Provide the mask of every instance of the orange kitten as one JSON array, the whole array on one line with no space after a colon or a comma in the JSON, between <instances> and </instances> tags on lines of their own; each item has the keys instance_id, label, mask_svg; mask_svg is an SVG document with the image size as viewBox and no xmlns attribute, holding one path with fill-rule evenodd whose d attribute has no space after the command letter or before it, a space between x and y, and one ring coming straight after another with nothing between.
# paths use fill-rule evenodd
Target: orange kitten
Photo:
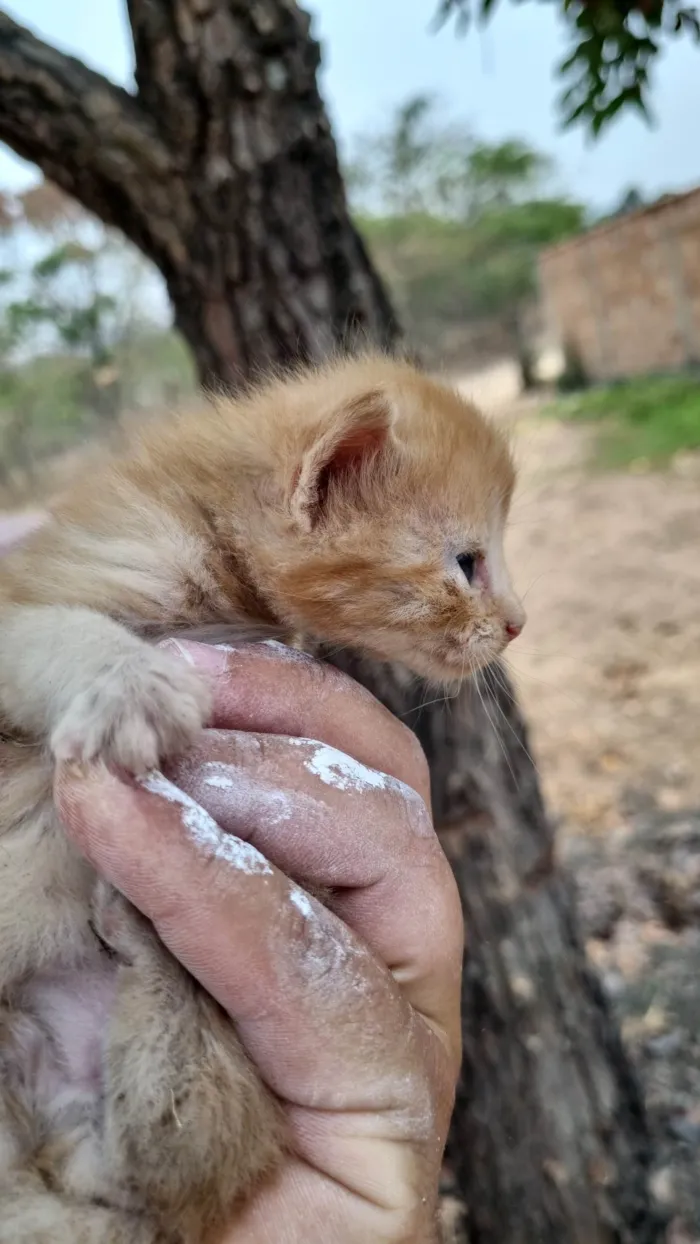
<instances>
[{"instance_id":1,"label":"orange kitten","mask_svg":"<svg viewBox=\"0 0 700 1244\"><path fill-rule=\"evenodd\" d=\"M190 745L206 720L210 692L197 673L152 642L170 633L231 625L359 648L372 656L398 661L439 684L455 682L496 657L525 621L504 566L502 538L515 475L501 434L456 393L400 362L369 356L277 378L238 399L218 398L209 409L150 424L54 509L50 523L0 564L0 829L3 845L0 899L0 1244L48 1228L55 1244L110 1244L126 1241L200 1241L229 1215L232 1203L277 1161L285 1140L277 1108L238 1044L234 1028L159 944L147 923L95 878L64 840L50 802L52 758L102 759L141 774ZM104 1100L76 1085L56 1050L69 1041L78 980L82 1006L110 1020ZM40 1089L20 1069L41 1049L45 1067ZM108 966L94 932L117 953ZM177 1127L162 1105L177 1098ZM184 1065L200 1068L183 1088ZM49 1174L52 1193L36 1177Z\"/></svg>"}]
</instances>

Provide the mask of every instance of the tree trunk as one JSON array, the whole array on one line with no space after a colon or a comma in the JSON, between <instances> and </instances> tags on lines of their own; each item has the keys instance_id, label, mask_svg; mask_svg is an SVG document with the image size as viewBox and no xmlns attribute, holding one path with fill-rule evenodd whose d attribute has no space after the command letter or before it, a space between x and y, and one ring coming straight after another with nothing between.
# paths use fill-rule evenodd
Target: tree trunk
<instances>
[{"instance_id":1,"label":"tree trunk","mask_svg":"<svg viewBox=\"0 0 700 1244\"><path fill-rule=\"evenodd\" d=\"M260 365L320 356L358 332L388 347L399 337L393 312L348 213L333 139L315 81L320 56L305 16L292 0L128 0L136 54L137 95L133 97L44 44L0 13L0 137L109 224L117 226L157 264L167 281L179 327L192 348L203 379L230 383L251 376ZM455 701L419 708L424 692L401 674L348 658L343 663L404 719L409 714L431 761L436 819L460 884L469 939L464 981L464 1066L448 1157L459 1195L468 1206L470 1244L651 1244L657 1237L645 1190L648 1143L639 1091L619 1042L605 999L587 969L565 884L554 868L552 840L516 707L495 685L485 688L483 701L469 688Z\"/></svg>"}]
</instances>

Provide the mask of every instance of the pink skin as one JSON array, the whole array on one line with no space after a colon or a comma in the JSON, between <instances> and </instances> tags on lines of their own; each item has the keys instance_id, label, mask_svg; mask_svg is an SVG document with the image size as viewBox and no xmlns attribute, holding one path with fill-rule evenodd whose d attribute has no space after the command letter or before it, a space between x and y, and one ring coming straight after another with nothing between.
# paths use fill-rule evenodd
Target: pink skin
<instances>
[{"instance_id":1,"label":"pink skin","mask_svg":"<svg viewBox=\"0 0 700 1244\"><path fill-rule=\"evenodd\" d=\"M167 646L210 675L216 692L212 723L195 750L167 774L219 823L206 837L190 832L181 806L97 765L84 769L66 764L57 770L56 799L68 833L100 872L152 919L165 944L231 1014L252 1057L286 1106L296 1148L276 1180L258 1192L219 1244L438 1244L436 1212L439 1173L460 1061L460 989L463 925L456 885L429 820L427 765L413 736L366 692L335 671L264 645L228 651L169 641ZM75 1044L68 1064L91 1065L91 1023L58 1003L62 1044ZM290 878L336 889L330 912L309 898ZM42 985L42 1006L50 1007L62 984L49 978ZM108 983L97 1012L109 1005Z\"/></svg>"}]
</instances>

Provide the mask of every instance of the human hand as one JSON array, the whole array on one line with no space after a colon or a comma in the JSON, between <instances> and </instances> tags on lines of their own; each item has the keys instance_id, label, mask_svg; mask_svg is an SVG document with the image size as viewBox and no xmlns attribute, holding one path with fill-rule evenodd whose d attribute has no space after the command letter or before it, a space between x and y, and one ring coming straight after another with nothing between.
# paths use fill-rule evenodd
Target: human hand
<instances>
[{"instance_id":1,"label":"human hand","mask_svg":"<svg viewBox=\"0 0 700 1244\"><path fill-rule=\"evenodd\" d=\"M413 736L365 691L334 670L272 644L227 650L167 641L170 648L214 676L214 729L167 775L214 817L224 838L233 833L261 852L273 866L272 875L234 863L215 857L216 842L202 845L186 834L177 806L100 766L83 771L64 766L57 774L57 802L69 834L98 870L151 919L164 943L230 1014L250 1055L286 1109L295 1154L237 1216L222 1244L431 1244L436 1240L438 1179L460 1060L459 1004L463 922L455 883L429 820L427 765ZM289 877L332 890L329 911L290 882Z\"/></svg>"}]
</instances>

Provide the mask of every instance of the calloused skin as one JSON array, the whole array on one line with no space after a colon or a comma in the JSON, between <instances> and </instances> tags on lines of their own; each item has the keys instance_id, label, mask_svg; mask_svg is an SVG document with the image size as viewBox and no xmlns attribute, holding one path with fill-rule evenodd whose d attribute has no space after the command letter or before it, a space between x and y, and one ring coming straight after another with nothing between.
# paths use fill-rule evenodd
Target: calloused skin
<instances>
[{"instance_id":1,"label":"calloused skin","mask_svg":"<svg viewBox=\"0 0 700 1244\"><path fill-rule=\"evenodd\" d=\"M456 885L430 821L428 767L413 735L361 688L334 670L261 644L231 651L168 641L173 650L211 675L215 689L214 719L198 747L167 774L213 816L224 831L254 844L273 865L271 874L244 871L202 849L186 834L179 808L99 765L84 769L64 765L56 774L56 798L68 833L97 869L151 919L168 948L230 1014L253 1060L286 1107L295 1153L240 1214L218 1244L430 1244L438 1239L437 1204L438 1179L460 1061L460 985L464 927ZM396 780L359 789L352 781L330 786L309 763L315 750L294 740L317 739ZM333 889L332 911L306 902L289 877Z\"/></svg>"}]
</instances>

